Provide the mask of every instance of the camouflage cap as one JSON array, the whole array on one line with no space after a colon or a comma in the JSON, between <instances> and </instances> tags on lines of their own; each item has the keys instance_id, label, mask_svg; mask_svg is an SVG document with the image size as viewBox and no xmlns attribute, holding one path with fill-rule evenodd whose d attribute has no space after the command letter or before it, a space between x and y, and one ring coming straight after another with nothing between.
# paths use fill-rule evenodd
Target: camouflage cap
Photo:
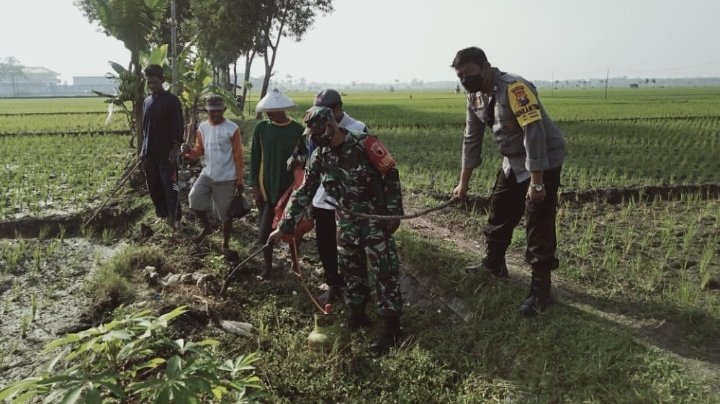
<instances>
[{"instance_id":1,"label":"camouflage cap","mask_svg":"<svg viewBox=\"0 0 720 404\"><path fill-rule=\"evenodd\" d=\"M304 123L308 126L315 126L319 125L324 124L329 121L334 122L335 120L333 113L331 109L327 107L314 106L307 110L307 113L303 119Z\"/></svg>"}]
</instances>

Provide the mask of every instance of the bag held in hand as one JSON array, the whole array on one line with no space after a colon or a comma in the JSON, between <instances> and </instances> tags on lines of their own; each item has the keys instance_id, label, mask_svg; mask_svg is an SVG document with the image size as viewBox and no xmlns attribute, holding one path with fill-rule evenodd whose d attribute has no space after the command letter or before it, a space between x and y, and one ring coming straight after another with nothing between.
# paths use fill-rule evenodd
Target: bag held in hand
<instances>
[{"instance_id":1,"label":"bag held in hand","mask_svg":"<svg viewBox=\"0 0 720 404\"><path fill-rule=\"evenodd\" d=\"M230 218L235 219L241 218L248 214L251 209L240 190L236 189L231 203L229 208L228 215Z\"/></svg>"}]
</instances>

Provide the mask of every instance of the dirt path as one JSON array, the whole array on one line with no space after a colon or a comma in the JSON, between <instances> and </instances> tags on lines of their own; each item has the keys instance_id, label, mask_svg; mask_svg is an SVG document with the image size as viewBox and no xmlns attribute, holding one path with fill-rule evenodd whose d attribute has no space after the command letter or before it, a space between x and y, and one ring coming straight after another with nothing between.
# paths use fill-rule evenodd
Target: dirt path
<instances>
[{"instance_id":1,"label":"dirt path","mask_svg":"<svg viewBox=\"0 0 720 404\"><path fill-rule=\"evenodd\" d=\"M590 313L630 331L642 345L657 347L673 355L686 365L694 375L720 390L720 345L712 346L699 346L693 343L684 335L683 326L660 318L641 318L632 314L640 311L633 304L598 298L584 292L581 286L569 283L555 277L553 281L553 292L562 304ZM451 212L440 212L403 222L403 226L422 235L451 244L454 248L478 259L484 256L485 248L481 232L476 228L472 231L464 226L456 226L457 215L467 217L468 213L450 207ZM506 281L523 289L529 286L529 270L521 255L508 253L507 261L510 278ZM431 282L419 278L418 283L431 290L435 296L459 316L467 320L472 319L472 313L466 313L463 309L464 305L461 299L450 296L445 292L433 289ZM420 210L411 201L405 201L406 211ZM413 274L412 268L405 267L405 272Z\"/></svg>"}]
</instances>

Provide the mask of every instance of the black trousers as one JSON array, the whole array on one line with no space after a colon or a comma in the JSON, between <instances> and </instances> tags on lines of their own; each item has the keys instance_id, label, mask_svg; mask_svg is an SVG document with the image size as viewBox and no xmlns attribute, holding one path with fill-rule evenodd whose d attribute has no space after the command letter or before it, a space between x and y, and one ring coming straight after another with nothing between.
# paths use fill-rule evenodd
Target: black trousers
<instances>
[{"instance_id":1,"label":"black trousers","mask_svg":"<svg viewBox=\"0 0 720 404\"><path fill-rule=\"evenodd\" d=\"M533 202L525 198L531 179L518 183L513 171L506 177L502 169L498 173L491 197L488 224L484 232L486 238L488 260L495 261L504 259L506 251L511 242L513 231L524 214L526 215L526 224L527 246L524 259L536 270L550 270L555 269L559 266L559 262L555 255L557 247L556 228L556 218L558 198L557 194L560 183L561 166L543 172L543 181L547 195L542 202Z\"/></svg>"},{"instance_id":2,"label":"black trousers","mask_svg":"<svg viewBox=\"0 0 720 404\"><path fill-rule=\"evenodd\" d=\"M324 208L313 207L313 213L315 225L317 249L319 257L323 266L325 280L328 286L344 286L345 283L338 270L337 234L335 210L323 209Z\"/></svg>"},{"instance_id":3,"label":"black trousers","mask_svg":"<svg viewBox=\"0 0 720 404\"><path fill-rule=\"evenodd\" d=\"M143 166L146 179L146 184L155 209L156 216L162 218L170 216L180 220L181 215L178 203L178 169L175 162L164 159L158 159L146 157L143 160Z\"/></svg>"}]
</instances>

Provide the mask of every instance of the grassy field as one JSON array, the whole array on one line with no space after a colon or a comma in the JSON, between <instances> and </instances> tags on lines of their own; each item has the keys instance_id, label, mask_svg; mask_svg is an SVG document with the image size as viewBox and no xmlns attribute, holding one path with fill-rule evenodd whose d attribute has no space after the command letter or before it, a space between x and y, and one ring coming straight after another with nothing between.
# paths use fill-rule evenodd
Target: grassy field
<instances>
[{"instance_id":1,"label":"grassy field","mask_svg":"<svg viewBox=\"0 0 720 404\"><path fill-rule=\"evenodd\" d=\"M257 283L251 270L242 274L225 300L188 288L157 291L158 305L184 304L200 293L221 313L253 324L258 331L254 338L239 339L209 327L193 335L220 339L219 354L231 356L258 351L257 372L265 388L255 397L264 402L598 402L720 402L720 227L720 200L689 192L674 200L626 200L616 205L598 202L561 204L558 216L560 269L553 274L560 302L545 315L529 320L518 317L516 310L525 295L528 273L521 263L526 239L522 228L516 231L508 256L512 272L511 281L501 282L466 275L461 267L480 259L485 213L450 209L430 215L427 225L404 224L396 235L404 272L430 286L435 297L417 295L421 289L410 287L402 327L415 338L402 348L380 359L365 355L364 345L374 330L355 336L351 353L319 357L307 351L305 339L311 328L313 308L292 276L269 283ZM704 183L720 184L720 88L658 89L609 89L607 100L602 90L541 90L541 100L568 140L568 157L563 168L563 190ZM0 136L0 162L6 174L0 182L0 221L21 214L41 216L49 210L71 210L92 205L112 187L129 157L126 135L63 136L34 134ZM465 98L450 92L350 92L344 96L345 110L362 121L390 147L398 162L409 208L416 209L436 203L429 195L450 193L459 175ZM0 132L35 133L103 128L105 106L100 99L0 100L5 115L0 116ZM59 239L7 240L0 243L0 313L18 312L17 305L31 305L15 278L26 273L45 282L79 270L80 264L50 264L65 241ZM161 246L167 266L199 268L223 277L228 270L219 251L219 237L214 235L200 255L186 236L176 237L161 229L152 242ZM475 171L470 193L488 195L501 160L488 132L483 153L484 164ZM244 258L256 248L252 216L241 221L230 245ZM322 282L312 241L301 249L311 288ZM299 106L292 114L298 121L312 101L312 93L289 93ZM12 337L0 345L0 374L4 363L12 363ZM461 302L464 320L441 302ZM242 122L247 145L254 121ZM111 128L123 128L123 117L117 114ZM250 263L251 269L260 269L259 261ZM144 268L138 263L126 273ZM189 236L197 224L190 220ZM52 267L53 275L40 271Z\"/></svg>"}]
</instances>

